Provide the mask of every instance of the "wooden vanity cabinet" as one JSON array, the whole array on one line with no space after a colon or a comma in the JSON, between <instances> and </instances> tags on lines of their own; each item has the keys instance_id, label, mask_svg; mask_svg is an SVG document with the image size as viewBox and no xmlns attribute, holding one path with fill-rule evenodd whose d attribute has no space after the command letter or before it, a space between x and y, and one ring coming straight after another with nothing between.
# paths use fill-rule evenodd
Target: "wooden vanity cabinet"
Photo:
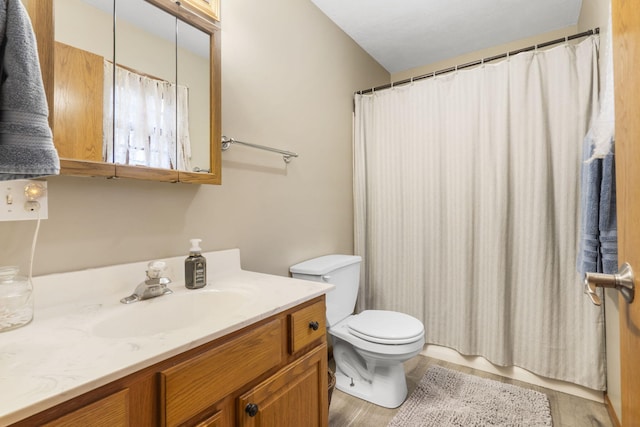
<instances>
[{"instance_id":1,"label":"wooden vanity cabinet","mask_svg":"<svg viewBox=\"0 0 640 427\"><path fill-rule=\"evenodd\" d=\"M45 425L50 426L186 426L209 427L259 426L268 427L320 427L328 425L328 393L327 354L324 295L194 349L178 355L49 409L15 424L19 426Z\"/></svg>"}]
</instances>

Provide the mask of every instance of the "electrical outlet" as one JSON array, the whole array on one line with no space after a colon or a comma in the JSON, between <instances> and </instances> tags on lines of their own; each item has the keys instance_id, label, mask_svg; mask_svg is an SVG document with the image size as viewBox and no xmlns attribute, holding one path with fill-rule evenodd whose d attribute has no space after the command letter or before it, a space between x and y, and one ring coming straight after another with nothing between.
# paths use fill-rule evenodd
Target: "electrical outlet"
<instances>
[{"instance_id":1,"label":"electrical outlet","mask_svg":"<svg viewBox=\"0 0 640 427\"><path fill-rule=\"evenodd\" d=\"M0 181L0 221L10 221L27 220L48 219L47 181L42 180L13 180L11 181Z\"/></svg>"}]
</instances>

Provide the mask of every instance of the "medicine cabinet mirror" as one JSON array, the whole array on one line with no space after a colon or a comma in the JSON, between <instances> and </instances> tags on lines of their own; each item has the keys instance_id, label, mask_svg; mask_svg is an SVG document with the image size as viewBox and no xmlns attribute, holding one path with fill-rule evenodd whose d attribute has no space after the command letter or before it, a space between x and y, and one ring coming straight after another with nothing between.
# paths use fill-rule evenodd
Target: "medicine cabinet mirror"
<instances>
[{"instance_id":1,"label":"medicine cabinet mirror","mask_svg":"<svg viewBox=\"0 0 640 427\"><path fill-rule=\"evenodd\" d=\"M185 2L170 0L38 0L26 2L36 33L45 86L50 107L50 122L54 135L54 142L61 158L61 173L67 175L119 177L172 182L220 183L221 124L220 111L220 49L219 30L213 17L218 10L210 0L192 0Z\"/></svg>"}]
</instances>

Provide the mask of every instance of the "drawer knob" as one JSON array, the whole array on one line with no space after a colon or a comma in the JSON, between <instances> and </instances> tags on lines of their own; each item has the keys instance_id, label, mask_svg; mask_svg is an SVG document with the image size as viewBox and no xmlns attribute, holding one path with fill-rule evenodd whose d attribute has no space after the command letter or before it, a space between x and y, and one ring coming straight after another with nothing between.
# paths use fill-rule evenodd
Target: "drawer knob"
<instances>
[{"instance_id":1,"label":"drawer knob","mask_svg":"<svg viewBox=\"0 0 640 427\"><path fill-rule=\"evenodd\" d=\"M245 412L251 417L252 417L256 416L259 410L259 409L258 405L253 403L248 403L245 408Z\"/></svg>"},{"instance_id":2,"label":"drawer knob","mask_svg":"<svg viewBox=\"0 0 640 427\"><path fill-rule=\"evenodd\" d=\"M309 322L309 328L315 331L317 331L319 328L319 323L316 321L313 321Z\"/></svg>"}]
</instances>

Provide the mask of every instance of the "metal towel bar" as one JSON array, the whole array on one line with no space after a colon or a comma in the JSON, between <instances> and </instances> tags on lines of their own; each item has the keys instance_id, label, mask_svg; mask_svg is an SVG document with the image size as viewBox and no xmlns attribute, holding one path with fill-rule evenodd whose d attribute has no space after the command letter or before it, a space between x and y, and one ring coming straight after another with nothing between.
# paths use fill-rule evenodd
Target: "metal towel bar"
<instances>
[{"instance_id":1,"label":"metal towel bar","mask_svg":"<svg viewBox=\"0 0 640 427\"><path fill-rule=\"evenodd\" d=\"M283 155L283 159L285 163L289 163L292 157L298 157L298 154L293 152L288 151L260 145L236 140L231 137L222 136L222 150L225 151L231 147L231 144L240 144L248 146L254 148L268 151L277 153Z\"/></svg>"},{"instance_id":2,"label":"metal towel bar","mask_svg":"<svg viewBox=\"0 0 640 427\"><path fill-rule=\"evenodd\" d=\"M593 304L599 306L602 302L600 297L596 292L596 287L613 288L620 291L627 303L632 303L634 299L635 291L634 277L633 270L628 263L624 263L617 274L586 273L584 280L584 291L590 298Z\"/></svg>"}]
</instances>

